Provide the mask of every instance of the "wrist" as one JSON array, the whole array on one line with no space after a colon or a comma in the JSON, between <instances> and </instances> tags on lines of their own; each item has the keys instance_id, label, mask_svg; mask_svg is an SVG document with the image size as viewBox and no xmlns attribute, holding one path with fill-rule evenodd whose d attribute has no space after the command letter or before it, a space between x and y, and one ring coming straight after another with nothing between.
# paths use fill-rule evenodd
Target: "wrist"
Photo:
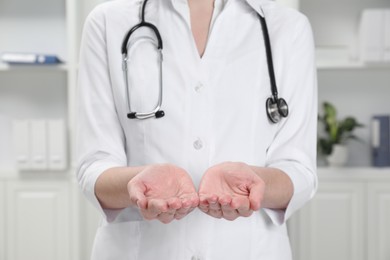
<instances>
[{"instance_id":1,"label":"wrist","mask_svg":"<svg viewBox=\"0 0 390 260\"><path fill-rule=\"evenodd\" d=\"M256 176L257 175L265 184L267 186L269 182L269 177L271 169L271 168L255 166L249 166Z\"/></svg>"},{"instance_id":2,"label":"wrist","mask_svg":"<svg viewBox=\"0 0 390 260\"><path fill-rule=\"evenodd\" d=\"M281 170L276 168L251 166L251 167L259 177L263 180L265 184L265 188L263 204L263 208L280 209L285 209L293 196L294 190L292 182L290 178L286 173Z\"/></svg>"}]
</instances>

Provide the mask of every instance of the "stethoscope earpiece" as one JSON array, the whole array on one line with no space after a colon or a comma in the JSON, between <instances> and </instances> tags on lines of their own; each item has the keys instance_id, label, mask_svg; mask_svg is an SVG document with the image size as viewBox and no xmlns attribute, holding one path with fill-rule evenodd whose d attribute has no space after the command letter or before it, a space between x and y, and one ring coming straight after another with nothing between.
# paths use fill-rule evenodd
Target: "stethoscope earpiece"
<instances>
[{"instance_id":1,"label":"stethoscope earpiece","mask_svg":"<svg viewBox=\"0 0 390 260\"><path fill-rule=\"evenodd\" d=\"M128 113L127 116L128 119L136 119L137 117L136 118L136 113L134 112L130 112L132 113Z\"/></svg>"},{"instance_id":2,"label":"stethoscope earpiece","mask_svg":"<svg viewBox=\"0 0 390 260\"><path fill-rule=\"evenodd\" d=\"M156 112L155 115L156 118L161 118L165 116L165 112L162 110L160 110Z\"/></svg>"}]
</instances>

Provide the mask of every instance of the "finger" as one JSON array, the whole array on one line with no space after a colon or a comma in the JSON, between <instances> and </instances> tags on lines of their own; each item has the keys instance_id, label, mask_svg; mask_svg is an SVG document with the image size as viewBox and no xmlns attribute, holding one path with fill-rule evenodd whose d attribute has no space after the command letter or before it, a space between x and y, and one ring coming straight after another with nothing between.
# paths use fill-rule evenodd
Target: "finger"
<instances>
[{"instance_id":1,"label":"finger","mask_svg":"<svg viewBox=\"0 0 390 260\"><path fill-rule=\"evenodd\" d=\"M153 199L148 201L146 209L141 209L141 213L144 218L144 219L149 220L158 219L158 217L161 213L166 212L168 212L168 207L167 202L163 200Z\"/></svg>"},{"instance_id":2,"label":"finger","mask_svg":"<svg viewBox=\"0 0 390 260\"><path fill-rule=\"evenodd\" d=\"M148 208L146 209L152 213L157 215L168 211L168 205L167 201L160 199L150 199L148 203Z\"/></svg>"},{"instance_id":3,"label":"finger","mask_svg":"<svg viewBox=\"0 0 390 260\"><path fill-rule=\"evenodd\" d=\"M143 199L138 199L137 204L137 206L141 209L146 210L147 206L147 202L148 203L146 198L141 198Z\"/></svg>"},{"instance_id":4,"label":"finger","mask_svg":"<svg viewBox=\"0 0 390 260\"><path fill-rule=\"evenodd\" d=\"M200 202L199 196L196 194L194 194L191 198L191 203L192 201L191 208L195 208L198 207L198 206Z\"/></svg>"},{"instance_id":5,"label":"finger","mask_svg":"<svg viewBox=\"0 0 390 260\"><path fill-rule=\"evenodd\" d=\"M167 201L167 202L169 210L172 210L176 211L176 210L181 208L182 207L182 203L180 199L178 198L172 198Z\"/></svg>"},{"instance_id":6,"label":"finger","mask_svg":"<svg viewBox=\"0 0 390 260\"><path fill-rule=\"evenodd\" d=\"M162 213L157 216L157 219L162 222L162 223L167 224L174 220L175 216L175 214L171 212L165 212L167 213Z\"/></svg>"},{"instance_id":7,"label":"finger","mask_svg":"<svg viewBox=\"0 0 390 260\"><path fill-rule=\"evenodd\" d=\"M238 197L240 198L235 198L235 205L237 214L239 214L239 216L245 217L249 217L252 213L253 212L250 208L250 203L249 198L243 197Z\"/></svg>"},{"instance_id":8,"label":"finger","mask_svg":"<svg viewBox=\"0 0 390 260\"><path fill-rule=\"evenodd\" d=\"M196 208L199 206L199 198L197 194L190 196L183 199L181 205L182 207L176 210L174 217L175 219L180 220L191 212Z\"/></svg>"},{"instance_id":9,"label":"finger","mask_svg":"<svg viewBox=\"0 0 390 260\"><path fill-rule=\"evenodd\" d=\"M202 212L207 213L208 213L209 209L209 205L207 204L200 204L198 207Z\"/></svg>"},{"instance_id":10,"label":"finger","mask_svg":"<svg viewBox=\"0 0 390 260\"><path fill-rule=\"evenodd\" d=\"M181 208L176 210L176 214L187 214L189 211L194 209L193 207L189 207L185 208L183 207Z\"/></svg>"},{"instance_id":11,"label":"finger","mask_svg":"<svg viewBox=\"0 0 390 260\"><path fill-rule=\"evenodd\" d=\"M218 196L214 194L209 194L211 195L203 195L199 196L200 200L200 203L208 203L208 204L217 202L218 200Z\"/></svg>"},{"instance_id":12,"label":"finger","mask_svg":"<svg viewBox=\"0 0 390 260\"><path fill-rule=\"evenodd\" d=\"M149 220L157 219L159 214L161 214L164 207L163 205L165 201L161 200L154 199L147 201L147 205L145 208L141 208L141 213L144 218L144 219Z\"/></svg>"},{"instance_id":13,"label":"finger","mask_svg":"<svg viewBox=\"0 0 390 260\"><path fill-rule=\"evenodd\" d=\"M210 210L214 210L219 211L221 210L221 206L219 202L217 201L219 201L219 197L217 195L213 194L214 195L209 196L207 200L209 205Z\"/></svg>"},{"instance_id":14,"label":"finger","mask_svg":"<svg viewBox=\"0 0 390 260\"><path fill-rule=\"evenodd\" d=\"M152 220L157 218L158 216L158 214L150 211L151 210L145 209L141 209L141 215L142 215L144 219L148 220Z\"/></svg>"},{"instance_id":15,"label":"finger","mask_svg":"<svg viewBox=\"0 0 390 260\"><path fill-rule=\"evenodd\" d=\"M248 198L241 196L239 197L235 197L233 198L231 203L230 204L231 208L236 209L245 210L249 210L250 205L249 200Z\"/></svg>"},{"instance_id":16,"label":"finger","mask_svg":"<svg viewBox=\"0 0 390 260\"><path fill-rule=\"evenodd\" d=\"M249 210L251 209L247 210L237 209L237 211L239 215L240 216L244 217L248 217L252 215L253 214L253 210Z\"/></svg>"},{"instance_id":17,"label":"finger","mask_svg":"<svg viewBox=\"0 0 390 260\"><path fill-rule=\"evenodd\" d=\"M193 211L194 209L195 208L191 208L187 209L181 209L177 211L176 212L174 218L175 216L175 219L179 220L183 218Z\"/></svg>"},{"instance_id":18,"label":"finger","mask_svg":"<svg viewBox=\"0 0 390 260\"><path fill-rule=\"evenodd\" d=\"M179 220L190 214L195 208L190 208L185 212L179 212L177 211L175 215L175 219Z\"/></svg>"},{"instance_id":19,"label":"finger","mask_svg":"<svg viewBox=\"0 0 390 260\"><path fill-rule=\"evenodd\" d=\"M187 212L185 213L176 213L174 216L174 217L176 220L180 220L184 218L187 214Z\"/></svg>"},{"instance_id":20,"label":"finger","mask_svg":"<svg viewBox=\"0 0 390 260\"><path fill-rule=\"evenodd\" d=\"M168 208L167 212L163 212L160 214L166 213L172 215L174 215L175 214L177 210L176 209L172 209Z\"/></svg>"},{"instance_id":21,"label":"finger","mask_svg":"<svg viewBox=\"0 0 390 260\"><path fill-rule=\"evenodd\" d=\"M203 196L199 197L199 206L206 206L208 207L209 205L207 197Z\"/></svg>"},{"instance_id":22,"label":"finger","mask_svg":"<svg viewBox=\"0 0 390 260\"><path fill-rule=\"evenodd\" d=\"M211 216L219 219L222 218L223 214L222 215L222 210L216 210L210 209L208 213L207 214Z\"/></svg>"},{"instance_id":23,"label":"finger","mask_svg":"<svg viewBox=\"0 0 390 260\"><path fill-rule=\"evenodd\" d=\"M259 210L261 206L261 202L263 198L264 194L264 190L265 188L264 184L260 183L255 185L254 185L249 189L250 193L249 195L250 207L253 211L255 211Z\"/></svg>"},{"instance_id":24,"label":"finger","mask_svg":"<svg viewBox=\"0 0 390 260\"><path fill-rule=\"evenodd\" d=\"M232 221L239 217L239 212L238 214L237 210L232 209L228 203L227 205L223 205L221 206L223 218L225 218L227 220Z\"/></svg>"},{"instance_id":25,"label":"finger","mask_svg":"<svg viewBox=\"0 0 390 260\"><path fill-rule=\"evenodd\" d=\"M182 198L182 207L185 208L193 208L198 206L200 202L199 196L197 194L193 194L195 195L192 195Z\"/></svg>"},{"instance_id":26,"label":"finger","mask_svg":"<svg viewBox=\"0 0 390 260\"><path fill-rule=\"evenodd\" d=\"M174 218L178 220L181 219L187 215L190 211L190 209L186 209L182 208L182 209L177 210L174 215Z\"/></svg>"},{"instance_id":27,"label":"finger","mask_svg":"<svg viewBox=\"0 0 390 260\"><path fill-rule=\"evenodd\" d=\"M210 202L208 201L216 201L216 198L212 198L212 196L206 196L204 195L199 197L199 204L198 208L202 210L201 211L208 214L210 209Z\"/></svg>"},{"instance_id":28,"label":"finger","mask_svg":"<svg viewBox=\"0 0 390 260\"><path fill-rule=\"evenodd\" d=\"M209 202L209 206L210 210L219 210L220 212L221 208L221 204L220 206L219 202Z\"/></svg>"},{"instance_id":29,"label":"finger","mask_svg":"<svg viewBox=\"0 0 390 260\"><path fill-rule=\"evenodd\" d=\"M219 197L218 202L220 203L221 207L224 206L229 205L231 203L232 199L233 198L229 195L223 195Z\"/></svg>"}]
</instances>

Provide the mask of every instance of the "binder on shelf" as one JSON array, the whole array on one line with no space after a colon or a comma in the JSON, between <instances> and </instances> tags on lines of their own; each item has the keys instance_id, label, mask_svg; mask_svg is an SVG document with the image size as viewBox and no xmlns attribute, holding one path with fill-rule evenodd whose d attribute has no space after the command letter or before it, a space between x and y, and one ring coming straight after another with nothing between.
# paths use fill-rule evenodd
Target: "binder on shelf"
<instances>
[{"instance_id":1,"label":"binder on shelf","mask_svg":"<svg viewBox=\"0 0 390 260\"><path fill-rule=\"evenodd\" d=\"M360 55L363 62L371 63L390 62L390 9L367 9L363 11L360 24Z\"/></svg>"},{"instance_id":2,"label":"binder on shelf","mask_svg":"<svg viewBox=\"0 0 390 260\"><path fill-rule=\"evenodd\" d=\"M5 63L18 65L17 64L23 65L24 64L29 65L27 64L36 65L52 65L61 64L62 62L59 58L58 56L54 55L43 54L27 53L20 53L6 52L1 55L1 60Z\"/></svg>"},{"instance_id":3,"label":"binder on shelf","mask_svg":"<svg viewBox=\"0 0 390 260\"><path fill-rule=\"evenodd\" d=\"M14 157L15 155L17 169L21 171L45 171L50 170L57 171L66 170L68 164L66 124L64 119L34 119L16 120L13 120L13 127Z\"/></svg>"},{"instance_id":4,"label":"binder on shelf","mask_svg":"<svg viewBox=\"0 0 390 260\"><path fill-rule=\"evenodd\" d=\"M19 170L27 170L31 168L30 143L30 124L29 120L14 120L12 129L13 133L14 153L17 166Z\"/></svg>"},{"instance_id":5,"label":"binder on shelf","mask_svg":"<svg viewBox=\"0 0 390 260\"><path fill-rule=\"evenodd\" d=\"M48 168L51 170L65 170L67 166L67 152L66 131L66 127L64 119L59 119L55 120L53 119L48 121L47 125L48 131L48 155L49 153Z\"/></svg>"},{"instance_id":6,"label":"binder on shelf","mask_svg":"<svg viewBox=\"0 0 390 260\"><path fill-rule=\"evenodd\" d=\"M4 171L11 170L15 168L15 163L13 155L14 154L11 136L12 138L12 123L11 119L7 116L0 113L0 172L4 170Z\"/></svg>"},{"instance_id":7,"label":"binder on shelf","mask_svg":"<svg viewBox=\"0 0 390 260\"><path fill-rule=\"evenodd\" d=\"M379 167L383 167L390 166L390 115L386 115L380 116L379 115L372 118L371 126L372 148L372 162L373 166Z\"/></svg>"},{"instance_id":8,"label":"binder on shelf","mask_svg":"<svg viewBox=\"0 0 390 260\"><path fill-rule=\"evenodd\" d=\"M31 156L31 170L45 170L48 168L47 153L47 135L46 120L31 120L30 125L31 128L30 133L31 146L30 150Z\"/></svg>"}]
</instances>

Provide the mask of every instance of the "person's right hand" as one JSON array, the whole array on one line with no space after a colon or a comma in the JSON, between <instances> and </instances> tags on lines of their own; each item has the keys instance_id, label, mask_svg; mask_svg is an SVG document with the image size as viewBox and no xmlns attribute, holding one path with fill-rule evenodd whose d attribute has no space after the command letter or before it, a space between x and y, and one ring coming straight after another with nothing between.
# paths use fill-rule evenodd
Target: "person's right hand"
<instances>
[{"instance_id":1,"label":"person's right hand","mask_svg":"<svg viewBox=\"0 0 390 260\"><path fill-rule=\"evenodd\" d=\"M143 217L148 220L157 219L164 223L168 223L175 219L179 220L184 217L199 205L199 198L191 178L185 170L176 166L168 164L159 164L157 165L152 165L147 167L138 174L129 182L127 186L131 202L139 207Z\"/></svg>"}]
</instances>

